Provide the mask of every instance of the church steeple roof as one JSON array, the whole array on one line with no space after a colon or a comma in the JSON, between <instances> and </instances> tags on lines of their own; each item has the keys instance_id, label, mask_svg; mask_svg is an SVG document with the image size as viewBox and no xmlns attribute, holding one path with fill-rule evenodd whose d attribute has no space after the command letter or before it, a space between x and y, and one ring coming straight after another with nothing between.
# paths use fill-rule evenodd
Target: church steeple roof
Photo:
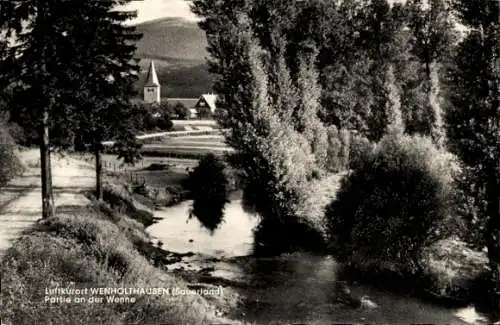
<instances>
[{"instance_id":1,"label":"church steeple roof","mask_svg":"<svg viewBox=\"0 0 500 325\"><path fill-rule=\"evenodd\" d=\"M154 61L151 61L147 75L146 80L144 87L159 87L160 85L156 72L155 68Z\"/></svg>"}]
</instances>

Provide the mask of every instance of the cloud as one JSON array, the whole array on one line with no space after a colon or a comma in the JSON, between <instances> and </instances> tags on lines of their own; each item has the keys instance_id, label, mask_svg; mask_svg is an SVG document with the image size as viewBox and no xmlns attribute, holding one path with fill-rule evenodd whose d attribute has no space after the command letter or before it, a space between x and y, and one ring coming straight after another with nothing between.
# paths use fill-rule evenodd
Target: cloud
<instances>
[{"instance_id":1,"label":"cloud","mask_svg":"<svg viewBox=\"0 0 500 325\"><path fill-rule=\"evenodd\" d=\"M156 19L167 17L180 17L192 21L196 21L197 17L191 12L188 1L184 0L144 0L140 1L134 1L124 6L117 7L118 10L137 10L138 17L128 23L135 24Z\"/></svg>"}]
</instances>

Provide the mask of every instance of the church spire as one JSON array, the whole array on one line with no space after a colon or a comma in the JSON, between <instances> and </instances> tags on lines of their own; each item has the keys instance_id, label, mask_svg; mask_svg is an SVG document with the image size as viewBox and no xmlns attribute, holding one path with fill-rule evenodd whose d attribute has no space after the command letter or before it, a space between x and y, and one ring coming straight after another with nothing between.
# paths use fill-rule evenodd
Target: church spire
<instances>
[{"instance_id":1,"label":"church spire","mask_svg":"<svg viewBox=\"0 0 500 325\"><path fill-rule=\"evenodd\" d=\"M159 104L161 102L160 93L160 85L153 61L151 61L146 80L144 87L144 101L147 103L155 103Z\"/></svg>"},{"instance_id":2,"label":"church spire","mask_svg":"<svg viewBox=\"0 0 500 325\"><path fill-rule=\"evenodd\" d=\"M159 87L160 85L155 68L154 61L151 61L148 72L145 85L143 86L146 87Z\"/></svg>"}]
</instances>

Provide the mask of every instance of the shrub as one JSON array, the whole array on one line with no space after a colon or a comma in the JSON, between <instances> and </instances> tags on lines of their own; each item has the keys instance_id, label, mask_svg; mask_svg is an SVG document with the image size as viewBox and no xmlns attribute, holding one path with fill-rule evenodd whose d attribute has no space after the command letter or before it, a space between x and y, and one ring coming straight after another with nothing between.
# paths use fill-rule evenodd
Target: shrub
<instances>
[{"instance_id":1,"label":"shrub","mask_svg":"<svg viewBox=\"0 0 500 325\"><path fill-rule=\"evenodd\" d=\"M403 267L404 271L414 272L420 269L419 261L422 249L440 238L443 222L448 218L453 203L453 175L456 171L453 156L436 148L428 138L413 136L389 134L385 136L370 154L364 155L362 163L344 179L336 199L326 208L326 216L332 244L341 258L348 258L354 255L371 257L383 262L390 262Z\"/></svg>"},{"instance_id":2,"label":"shrub","mask_svg":"<svg viewBox=\"0 0 500 325\"><path fill-rule=\"evenodd\" d=\"M173 111L176 117L177 116L179 119L184 120L189 119L190 115L191 115L190 111L185 105L181 103L177 103L173 108Z\"/></svg>"},{"instance_id":3,"label":"shrub","mask_svg":"<svg viewBox=\"0 0 500 325\"><path fill-rule=\"evenodd\" d=\"M190 174L186 185L193 200L192 214L198 218L202 225L211 231L214 231L222 221L225 204L228 202L228 193L229 183L228 178L225 172L226 167L220 158L212 154L208 154L201 159L198 165Z\"/></svg>"},{"instance_id":4,"label":"shrub","mask_svg":"<svg viewBox=\"0 0 500 325\"><path fill-rule=\"evenodd\" d=\"M339 172L348 168L349 164L351 144L351 135L349 131L345 129L338 130L336 126L332 125L327 128L328 138L327 163L327 169L332 172Z\"/></svg>"},{"instance_id":5,"label":"shrub","mask_svg":"<svg viewBox=\"0 0 500 325\"><path fill-rule=\"evenodd\" d=\"M154 215L152 213L149 209L138 202L128 193L119 187L112 184L106 183L103 189L103 200L109 204L113 208L132 217L141 223L146 227L152 225L155 221Z\"/></svg>"},{"instance_id":6,"label":"shrub","mask_svg":"<svg viewBox=\"0 0 500 325\"><path fill-rule=\"evenodd\" d=\"M340 170L340 164L339 157L341 150L341 142L340 142L338 129L334 125L330 125L327 130L328 136L327 163L327 168L329 171L336 172Z\"/></svg>"},{"instance_id":7,"label":"shrub","mask_svg":"<svg viewBox=\"0 0 500 325\"><path fill-rule=\"evenodd\" d=\"M367 138L362 135L353 133L350 137L349 152L349 156L348 169L356 169L364 162L366 157L371 155L374 148L374 144L370 142L368 138Z\"/></svg>"},{"instance_id":8,"label":"shrub","mask_svg":"<svg viewBox=\"0 0 500 325\"><path fill-rule=\"evenodd\" d=\"M21 163L19 159L16 155L16 147L15 142L8 131L3 121L0 121L0 186L4 185L13 177L17 175L21 172L22 168Z\"/></svg>"},{"instance_id":9,"label":"shrub","mask_svg":"<svg viewBox=\"0 0 500 325\"><path fill-rule=\"evenodd\" d=\"M458 191L456 199L457 210L457 214L460 218L461 224L460 231L463 235L462 239L471 247L478 250L482 250L487 245L485 236L484 235L487 220L483 216L487 215L486 208L479 202L484 202L485 198L485 191L480 187L474 186L470 180L473 179L474 175L469 167L465 166L462 166L463 171L458 176L456 180Z\"/></svg>"}]
</instances>

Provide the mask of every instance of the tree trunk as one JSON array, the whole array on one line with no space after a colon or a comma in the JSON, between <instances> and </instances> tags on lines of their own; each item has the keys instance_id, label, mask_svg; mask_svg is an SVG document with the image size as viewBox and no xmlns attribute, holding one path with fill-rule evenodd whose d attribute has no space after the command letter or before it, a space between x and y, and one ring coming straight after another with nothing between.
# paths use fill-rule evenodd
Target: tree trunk
<instances>
[{"instance_id":1,"label":"tree trunk","mask_svg":"<svg viewBox=\"0 0 500 325\"><path fill-rule=\"evenodd\" d=\"M98 201L102 201L103 197L102 176L102 160L101 151L98 144L96 144L94 149L95 159L96 182L96 198Z\"/></svg>"},{"instance_id":2,"label":"tree trunk","mask_svg":"<svg viewBox=\"0 0 500 325\"><path fill-rule=\"evenodd\" d=\"M40 136L41 140L40 145L41 178L42 198L42 218L47 219L55 214L54 205L51 175L52 177L51 169L50 156L49 145L50 147L49 136L49 116L48 109L44 107L42 115L42 122Z\"/></svg>"}]
</instances>

